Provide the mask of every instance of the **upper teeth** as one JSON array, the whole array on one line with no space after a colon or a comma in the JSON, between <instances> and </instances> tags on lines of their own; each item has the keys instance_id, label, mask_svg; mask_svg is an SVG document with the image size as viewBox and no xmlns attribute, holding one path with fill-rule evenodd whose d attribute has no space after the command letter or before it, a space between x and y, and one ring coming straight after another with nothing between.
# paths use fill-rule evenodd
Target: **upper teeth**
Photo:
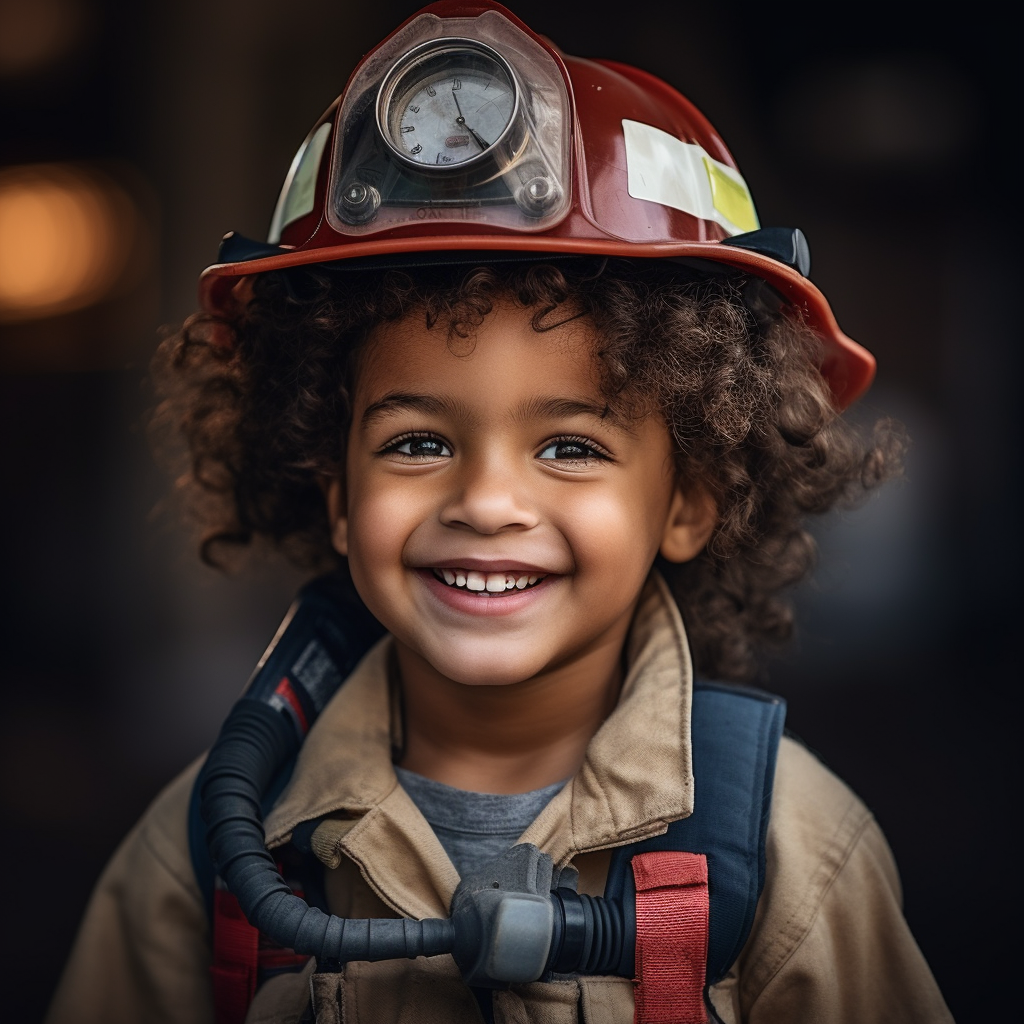
<instances>
[{"instance_id":1,"label":"upper teeth","mask_svg":"<svg viewBox=\"0 0 1024 1024\"><path fill-rule=\"evenodd\" d=\"M546 574L517 574L513 572L491 572L487 573L471 570L442 568L433 570L436 575L443 579L448 585L464 588L472 591L498 593L513 589L521 590L543 579Z\"/></svg>"}]
</instances>

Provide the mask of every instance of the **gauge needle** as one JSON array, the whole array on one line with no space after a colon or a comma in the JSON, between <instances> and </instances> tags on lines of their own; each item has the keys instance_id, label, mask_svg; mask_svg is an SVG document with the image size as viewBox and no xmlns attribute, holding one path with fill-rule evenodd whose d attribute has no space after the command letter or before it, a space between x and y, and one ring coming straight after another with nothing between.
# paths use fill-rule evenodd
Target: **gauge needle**
<instances>
[{"instance_id":1,"label":"gauge needle","mask_svg":"<svg viewBox=\"0 0 1024 1024\"><path fill-rule=\"evenodd\" d=\"M459 115L456 119L457 124L463 126L472 136L482 150L486 150L490 146L474 129L467 125L461 109L456 92L453 86L452 94Z\"/></svg>"}]
</instances>

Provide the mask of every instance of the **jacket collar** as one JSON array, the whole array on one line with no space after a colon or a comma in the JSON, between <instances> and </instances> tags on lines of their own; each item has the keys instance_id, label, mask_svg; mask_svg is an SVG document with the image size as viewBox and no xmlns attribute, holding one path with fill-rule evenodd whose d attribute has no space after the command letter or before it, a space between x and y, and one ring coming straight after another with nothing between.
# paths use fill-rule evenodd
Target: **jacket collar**
<instances>
[{"instance_id":1,"label":"jacket collar","mask_svg":"<svg viewBox=\"0 0 1024 1024\"><path fill-rule=\"evenodd\" d=\"M591 740L580 769L520 838L545 850L560 867L580 853L621 845L664 832L670 822L689 815L694 805L690 737L692 670L683 623L663 577L653 571L641 596L627 643L627 672L618 705ZM342 851L359 865L372 888L397 912L413 917L445 915L459 877L430 828L399 784L392 765L392 712L388 676L391 641L385 637L368 654L323 711L303 745L290 783L265 821L268 847L286 842L296 824L334 813L359 820L342 841Z\"/></svg>"}]
</instances>

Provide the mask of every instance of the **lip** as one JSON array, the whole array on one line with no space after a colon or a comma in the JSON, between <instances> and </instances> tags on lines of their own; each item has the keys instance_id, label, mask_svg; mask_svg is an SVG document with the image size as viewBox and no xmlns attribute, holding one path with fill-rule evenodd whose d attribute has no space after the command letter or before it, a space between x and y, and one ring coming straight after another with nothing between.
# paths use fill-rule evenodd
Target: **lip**
<instances>
[{"instance_id":1,"label":"lip","mask_svg":"<svg viewBox=\"0 0 1024 1024\"><path fill-rule=\"evenodd\" d=\"M484 597L475 592L449 586L437 579L430 568L416 570L416 574L423 582L429 593L442 604L453 611L477 617L489 617L509 615L519 612L541 599L553 583L560 577L550 574L533 586L523 590L514 590ZM443 562L438 564L438 568L472 567L479 563L452 563L447 565ZM505 568L511 568L510 563L502 563Z\"/></svg>"}]
</instances>

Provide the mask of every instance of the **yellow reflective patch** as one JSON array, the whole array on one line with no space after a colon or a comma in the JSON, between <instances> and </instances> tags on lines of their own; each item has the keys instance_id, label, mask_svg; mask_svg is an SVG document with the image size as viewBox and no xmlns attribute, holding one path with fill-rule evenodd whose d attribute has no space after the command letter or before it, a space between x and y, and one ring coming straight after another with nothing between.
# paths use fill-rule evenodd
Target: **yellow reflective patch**
<instances>
[{"instance_id":1,"label":"yellow reflective patch","mask_svg":"<svg viewBox=\"0 0 1024 1024\"><path fill-rule=\"evenodd\" d=\"M713 206L727 219L744 231L756 230L759 225L751 196L745 184L735 179L709 158L705 156L703 160L710 184Z\"/></svg>"}]
</instances>

